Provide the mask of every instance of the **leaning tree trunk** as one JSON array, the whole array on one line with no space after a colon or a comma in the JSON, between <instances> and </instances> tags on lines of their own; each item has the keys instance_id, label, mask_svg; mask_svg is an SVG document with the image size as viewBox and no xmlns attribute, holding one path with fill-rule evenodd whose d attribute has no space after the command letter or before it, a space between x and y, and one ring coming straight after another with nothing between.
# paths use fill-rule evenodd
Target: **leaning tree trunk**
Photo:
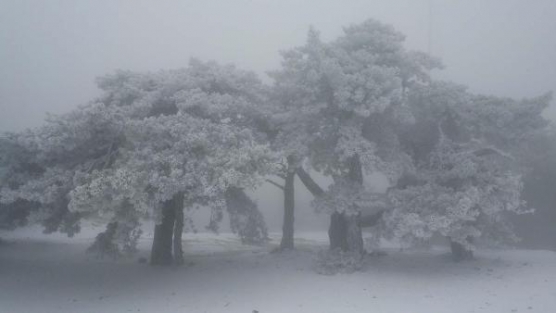
<instances>
[{"instance_id":1,"label":"leaning tree trunk","mask_svg":"<svg viewBox=\"0 0 556 313\"><path fill-rule=\"evenodd\" d=\"M183 264L184 262L182 246L182 238L184 223L184 217L183 206L184 194L180 192L178 195L174 196L173 200L174 204L175 216L175 222L173 232L173 256L174 264L179 265Z\"/></svg>"},{"instance_id":2,"label":"leaning tree trunk","mask_svg":"<svg viewBox=\"0 0 556 313\"><path fill-rule=\"evenodd\" d=\"M153 265L169 265L173 262L172 251L172 242L175 219L175 209L173 200L168 200L163 203L162 212L162 218L161 223L155 226L154 237L152 246L150 263Z\"/></svg>"},{"instance_id":3,"label":"leaning tree trunk","mask_svg":"<svg viewBox=\"0 0 556 313\"><path fill-rule=\"evenodd\" d=\"M295 205L294 192L294 185L295 171L291 170L291 164L285 177L284 192L284 215L282 232L282 239L280 245L280 250L294 249L294 209Z\"/></svg>"}]
</instances>

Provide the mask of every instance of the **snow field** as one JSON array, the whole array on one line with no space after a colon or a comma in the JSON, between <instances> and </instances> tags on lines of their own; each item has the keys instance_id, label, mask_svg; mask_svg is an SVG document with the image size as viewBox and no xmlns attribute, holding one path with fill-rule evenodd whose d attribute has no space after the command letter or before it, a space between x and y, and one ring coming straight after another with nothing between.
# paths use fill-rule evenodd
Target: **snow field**
<instances>
[{"instance_id":1,"label":"snow field","mask_svg":"<svg viewBox=\"0 0 556 313\"><path fill-rule=\"evenodd\" d=\"M556 253L547 251L507 250L486 250L477 252L477 260L461 263L453 263L445 249L436 247L426 250L411 250L387 249L387 255L379 257L368 256L364 272L330 276L320 275L314 271L314 262L318 251L326 248L326 233L300 233L297 239L298 249L292 252L270 253L271 248L278 245L279 234L273 234L273 240L268 247L242 246L232 234L186 234L184 244L187 266L166 268L154 267L138 262L139 257L148 257L151 238L148 233L141 241L139 255L130 259L100 260L84 252L92 240L92 231L86 231L71 240L60 235L42 236L37 232L1 233L6 242L0 247L0 313L101 312L206 313L251 313L255 310L261 313L283 312L332 313L379 312L383 313L480 312L556 312Z\"/></svg>"}]
</instances>

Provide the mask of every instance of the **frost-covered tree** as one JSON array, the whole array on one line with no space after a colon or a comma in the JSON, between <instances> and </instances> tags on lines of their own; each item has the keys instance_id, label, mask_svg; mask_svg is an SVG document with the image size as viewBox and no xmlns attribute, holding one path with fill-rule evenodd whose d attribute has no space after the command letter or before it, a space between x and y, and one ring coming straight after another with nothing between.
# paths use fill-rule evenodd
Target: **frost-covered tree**
<instances>
[{"instance_id":1,"label":"frost-covered tree","mask_svg":"<svg viewBox=\"0 0 556 313\"><path fill-rule=\"evenodd\" d=\"M5 206L22 200L40 204L37 215L45 221L64 216L101 218L113 223L106 234L112 235L125 229L129 231L123 246L133 243L139 218L149 217L157 219L151 260L153 264L165 264L182 261L181 242L184 206L200 206L214 209L216 219L226 207L225 195L230 187L241 193L241 188L253 188L269 170L273 155L268 148L263 133L253 131L252 124L264 129L265 120L255 108L262 104L261 91L263 87L254 74L211 62L205 63L193 60L187 69L149 73L119 72L99 79L99 87L105 92L99 99L69 114L54 118L43 127L11 137L1 143L13 147L10 151L31 156L32 164L38 165L37 173L16 158L2 152L3 176L10 176L10 183L3 180L1 199ZM260 234L248 233L254 236L266 236L264 222L257 209L252 205L245 210L227 210L232 214L247 216L258 213L252 224L235 223L239 233L242 226L259 228Z\"/></svg>"},{"instance_id":2,"label":"frost-covered tree","mask_svg":"<svg viewBox=\"0 0 556 313\"><path fill-rule=\"evenodd\" d=\"M406 88L414 83L428 80L427 70L439 66L439 62L421 53L408 51L403 48L404 36L389 26L370 20L361 24L344 28L344 35L329 43L322 42L317 32L311 29L306 44L283 53L282 69L271 74L275 81L274 90L281 106L285 108L284 125L278 136L284 150L296 155L301 159L306 158L313 169L333 178L333 183L326 192L318 193L319 188L308 188L316 192L315 207L331 213L331 225L329 231L331 248L339 248L360 253L364 249L359 221L362 208L376 205L375 198L364 186L364 174L383 169L389 162L380 158L377 153L379 143L365 138L365 126L372 115L389 113L393 116L403 116Z\"/></svg>"},{"instance_id":3,"label":"frost-covered tree","mask_svg":"<svg viewBox=\"0 0 556 313\"><path fill-rule=\"evenodd\" d=\"M107 172L96 172L80 178L86 182L72 192L70 206L76 212L87 212L94 210L105 210L109 213L115 210L114 206L118 207L128 202L142 215L153 215L159 222L156 228L151 260L152 264L163 264L172 261L172 237L175 243L174 256L176 262L181 262L181 229L183 225L183 206L199 205L208 206L219 213L226 208L225 195L228 188L253 188L257 183L257 173L264 174L264 167L270 156L266 146L256 144L250 132L227 124L218 124L202 119L194 118L186 114L170 116L164 116L131 122L126 128L127 142L115 170Z\"/></svg>"},{"instance_id":4,"label":"frost-covered tree","mask_svg":"<svg viewBox=\"0 0 556 313\"><path fill-rule=\"evenodd\" d=\"M556 196L554 189L556 185L556 130L552 122L548 131L537 135L532 138L527 140L521 151L524 153L519 154L519 159L523 169L523 187L522 196L523 200L527 202L528 206L534 209L534 214L512 218L512 222L515 228L515 232L521 239L520 244L529 248L552 248L556 247L556 229L553 224L556 219L556 212L555 208Z\"/></svg>"},{"instance_id":5,"label":"frost-covered tree","mask_svg":"<svg viewBox=\"0 0 556 313\"><path fill-rule=\"evenodd\" d=\"M399 134L400 147L411 160L407 165L404 173L388 193L393 209L385 213L385 230L390 236L408 242L428 240L434 235L440 234L451 239L452 252L458 261L472 256L473 243L479 238L501 241L513 236L504 212L523 213L528 210L521 198L522 183L517 156L531 136L545 129L546 123L541 114L551 100L549 96L520 101L509 99L470 94L461 86L440 82L434 82L428 85L412 88L408 100L414 121L401 128Z\"/></svg>"},{"instance_id":6,"label":"frost-covered tree","mask_svg":"<svg viewBox=\"0 0 556 313\"><path fill-rule=\"evenodd\" d=\"M215 228L217 220L230 201L225 202L229 187L239 193L242 188L252 188L256 186L258 177L266 174L268 162L272 156L261 133L252 131L252 124L265 124L255 107L261 102L260 92L262 85L252 73L240 71L233 67L192 61L189 67L182 70L145 74L122 73L100 80L107 93L102 100L110 107L124 107L130 119L125 130L126 143L116 171L82 178L88 181L87 188L76 190L72 195L74 211L90 210L92 203L107 201L111 204L131 203L141 214L153 214L159 222L156 228L151 259L152 264L164 264L182 261L181 242L184 206L197 206L210 207L213 211L210 227ZM254 240L266 238L266 228L258 210L251 205L242 208L228 207L234 229L246 240L245 234L252 235ZM241 217L257 216L252 223L240 223ZM246 232L255 228L261 232Z\"/></svg>"},{"instance_id":7,"label":"frost-covered tree","mask_svg":"<svg viewBox=\"0 0 556 313\"><path fill-rule=\"evenodd\" d=\"M76 187L75 176L82 173L111 168L122 139L121 135L123 122L120 115L106 112L101 105L91 104L68 114L49 118L45 126L19 133L6 135L1 155L1 164L6 169L1 184L0 200L3 207L18 206L20 212L28 213L30 221L42 223L45 227L45 232L61 231L71 235L78 231L81 214L68 210L69 192Z\"/></svg>"},{"instance_id":8,"label":"frost-covered tree","mask_svg":"<svg viewBox=\"0 0 556 313\"><path fill-rule=\"evenodd\" d=\"M17 134L5 134L5 137L0 137L0 172L0 189L12 188L16 188L22 185L32 177L38 176L43 173L43 168L37 165L34 161L33 153L17 142ZM14 200L8 200L0 193L0 228L7 229L11 229L22 226L27 224L30 213L36 209L37 203L27 201L22 199Z\"/></svg>"}]
</instances>

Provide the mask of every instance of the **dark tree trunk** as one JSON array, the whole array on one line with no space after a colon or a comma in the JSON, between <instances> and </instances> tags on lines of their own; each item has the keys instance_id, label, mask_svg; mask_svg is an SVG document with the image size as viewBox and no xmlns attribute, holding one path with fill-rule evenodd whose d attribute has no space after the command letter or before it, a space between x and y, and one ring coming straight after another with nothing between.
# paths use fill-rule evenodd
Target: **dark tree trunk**
<instances>
[{"instance_id":1,"label":"dark tree trunk","mask_svg":"<svg viewBox=\"0 0 556 313\"><path fill-rule=\"evenodd\" d=\"M173 250L174 264L179 265L183 264L184 262L182 246L182 237L184 224L184 220L183 203L184 197L183 193L180 193L174 197L173 201L174 203L175 217L175 221L173 235Z\"/></svg>"},{"instance_id":2,"label":"dark tree trunk","mask_svg":"<svg viewBox=\"0 0 556 313\"><path fill-rule=\"evenodd\" d=\"M329 243L330 249L334 249L339 248L343 250L347 250L346 224L345 222L344 215L337 212L333 212L330 217L330 223L328 231L329 239ZM305 186L311 193L314 197L318 197L322 195L324 191L312 178L302 167L298 167L296 171L297 175Z\"/></svg>"},{"instance_id":3,"label":"dark tree trunk","mask_svg":"<svg viewBox=\"0 0 556 313\"><path fill-rule=\"evenodd\" d=\"M353 215L344 216L345 230L346 228L345 234L346 238L347 250L352 252L363 253L364 249L361 225L360 223L361 213ZM348 178L353 182L358 185L363 185L363 177L362 166L358 155L354 155L349 162L349 167ZM359 208L353 208L357 210Z\"/></svg>"},{"instance_id":4,"label":"dark tree trunk","mask_svg":"<svg viewBox=\"0 0 556 313\"><path fill-rule=\"evenodd\" d=\"M356 155L352 156L349 161L349 168L348 177L351 181L360 185L364 184L363 183L363 177L362 166L360 161L360 157L356 154Z\"/></svg>"},{"instance_id":5,"label":"dark tree trunk","mask_svg":"<svg viewBox=\"0 0 556 313\"><path fill-rule=\"evenodd\" d=\"M459 262L473 259L473 251L470 250L462 244L458 242L450 240L450 245L451 249L452 257L454 261Z\"/></svg>"},{"instance_id":6,"label":"dark tree trunk","mask_svg":"<svg viewBox=\"0 0 556 313\"><path fill-rule=\"evenodd\" d=\"M284 208L283 231L282 238L280 246L280 250L294 249L294 209L295 205L294 196L294 185L295 171L291 170L291 164L285 179L284 190Z\"/></svg>"},{"instance_id":7,"label":"dark tree trunk","mask_svg":"<svg viewBox=\"0 0 556 313\"><path fill-rule=\"evenodd\" d=\"M169 265L173 262L172 251L172 241L176 214L173 198L172 200L168 200L163 203L162 214L162 219L161 223L155 226L154 237L152 246L150 263L153 265Z\"/></svg>"},{"instance_id":8,"label":"dark tree trunk","mask_svg":"<svg viewBox=\"0 0 556 313\"><path fill-rule=\"evenodd\" d=\"M339 248L345 251L363 252L363 242L360 219L362 218L360 214L349 216L342 213L335 212L331 214L329 230L328 230L330 249L334 249ZM302 167L298 167L296 171L297 175L308 190L316 197L321 196L324 192L322 189ZM356 155L350 159L348 177L349 179L357 184L363 184L363 177L362 168L359 157ZM382 215L382 211L370 217L367 223L375 225Z\"/></svg>"},{"instance_id":9,"label":"dark tree trunk","mask_svg":"<svg viewBox=\"0 0 556 313\"><path fill-rule=\"evenodd\" d=\"M331 221L328 233L330 242L330 249L335 249L339 248L345 251L349 251L361 253L363 252L363 242L362 231L360 223L360 215L348 215L336 212L331 215Z\"/></svg>"},{"instance_id":10,"label":"dark tree trunk","mask_svg":"<svg viewBox=\"0 0 556 313\"><path fill-rule=\"evenodd\" d=\"M360 226L360 214L355 215L344 216L346 227L346 236L347 250L353 252L361 254L365 253L364 252L364 245L363 241L362 230Z\"/></svg>"},{"instance_id":11,"label":"dark tree trunk","mask_svg":"<svg viewBox=\"0 0 556 313\"><path fill-rule=\"evenodd\" d=\"M330 249L341 249L344 251L352 250L357 251L362 251L363 247L362 235L359 220L359 215L349 217L342 213L335 212L331 214L330 221L330 225L328 230L329 240L329 245ZM322 189L302 167L299 167L296 172L299 178L310 192L316 197L321 196L324 192ZM362 172L358 157L350 161L350 170L348 176L350 179L362 184ZM351 164L355 162L355 165Z\"/></svg>"},{"instance_id":12,"label":"dark tree trunk","mask_svg":"<svg viewBox=\"0 0 556 313\"><path fill-rule=\"evenodd\" d=\"M331 214L330 220L330 224L328 232L329 238L329 243L330 249L341 249L345 251L348 249L347 238L347 229L344 215L337 212Z\"/></svg>"}]
</instances>

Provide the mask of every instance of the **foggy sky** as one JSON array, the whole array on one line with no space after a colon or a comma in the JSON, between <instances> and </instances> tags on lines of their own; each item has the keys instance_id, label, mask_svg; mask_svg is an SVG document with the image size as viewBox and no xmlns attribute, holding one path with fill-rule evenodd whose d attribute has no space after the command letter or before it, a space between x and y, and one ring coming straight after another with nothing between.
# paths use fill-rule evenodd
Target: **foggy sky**
<instances>
[{"instance_id":1,"label":"foggy sky","mask_svg":"<svg viewBox=\"0 0 556 313\"><path fill-rule=\"evenodd\" d=\"M63 113L91 100L98 94L94 81L95 77L109 73L115 69L152 70L185 67L190 57L235 64L263 75L265 71L277 68L280 63L279 51L303 44L310 24L320 30L323 40L330 40L341 34L342 27L372 18L391 24L407 36L407 48L429 51L443 59L446 69L435 76L470 86L472 91L515 97L531 97L556 88L556 0L525 1L521 0L373 0L282 0L126 1L104 0L87 1L55 0L0 0L0 131L15 130L40 125L46 112ZM556 116L556 111L552 107L550 117Z\"/></svg>"}]
</instances>

